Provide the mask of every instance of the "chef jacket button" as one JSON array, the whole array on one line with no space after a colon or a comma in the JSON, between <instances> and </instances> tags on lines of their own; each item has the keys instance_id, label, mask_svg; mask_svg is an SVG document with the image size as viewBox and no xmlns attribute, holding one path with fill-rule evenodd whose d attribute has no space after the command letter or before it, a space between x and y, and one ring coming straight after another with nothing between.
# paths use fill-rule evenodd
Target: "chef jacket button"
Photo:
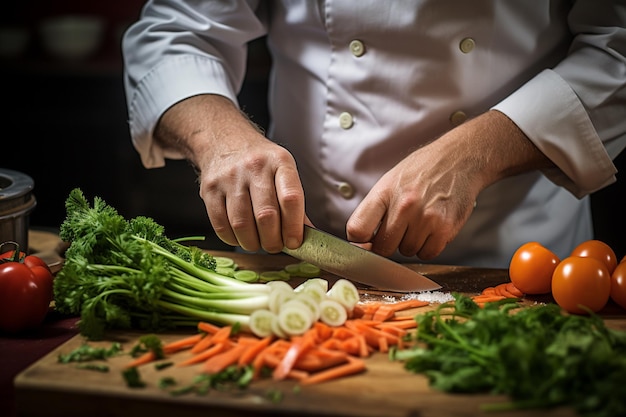
<instances>
[{"instance_id":1,"label":"chef jacket button","mask_svg":"<svg viewBox=\"0 0 626 417\"><path fill-rule=\"evenodd\" d=\"M344 182L342 182L338 184L337 188L339 192L345 199L349 199L353 197L354 195L354 189L351 184Z\"/></svg>"},{"instance_id":2,"label":"chef jacket button","mask_svg":"<svg viewBox=\"0 0 626 417\"><path fill-rule=\"evenodd\" d=\"M354 122L353 117L350 113L346 112L342 112L339 117L339 123L341 128L344 129L349 129L353 126Z\"/></svg>"},{"instance_id":3,"label":"chef jacket button","mask_svg":"<svg viewBox=\"0 0 626 417\"><path fill-rule=\"evenodd\" d=\"M459 45L460 50L464 53L466 54L471 52L475 47L475 43L474 39L473 39L469 37L462 39Z\"/></svg>"},{"instance_id":4,"label":"chef jacket button","mask_svg":"<svg viewBox=\"0 0 626 417\"><path fill-rule=\"evenodd\" d=\"M450 115L450 122L451 122L453 126L458 126L467 120L467 114L462 111L456 111Z\"/></svg>"},{"instance_id":5,"label":"chef jacket button","mask_svg":"<svg viewBox=\"0 0 626 417\"><path fill-rule=\"evenodd\" d=\"M361 57L365 52L365 47L363 43L359 40L354 40L349 43L350 50L355 57Z\"/></svg>"}]
</instances>

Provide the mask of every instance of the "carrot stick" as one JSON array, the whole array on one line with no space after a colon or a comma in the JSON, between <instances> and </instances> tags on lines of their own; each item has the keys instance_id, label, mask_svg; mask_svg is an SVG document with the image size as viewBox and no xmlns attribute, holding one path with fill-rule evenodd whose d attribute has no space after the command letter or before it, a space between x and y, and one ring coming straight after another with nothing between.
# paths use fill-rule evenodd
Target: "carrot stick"
<instances>
[{"instance_id":1,"label":"carrot stick","mask_svg":"<svg viewBox=\"0 0 626 417\"><path fill-rule=\"evenodd\" d=\"M231 344L230 342L222 342L214 344L208 348L203 350L200 352L195 354L189 358L177 364L177 366L183 367L184 366L188 366L196 364L203 362L227 349Z\"/></svg>"},{"instance_id":2,"label":"carrot stick","mask_svg":"<svg viewBox=\"0 0 626 417\"><path fill-rule=\"evenodd\" d=\"M207 349L212 345L228 340L230 336L232 330L232 326L225 326L218 329L214 334L208 333L194 346L190 349L192 353L199 353Z\"/></svg>"},{"instance_id":3,"label":"carrot stick","mask_svg":"<svg viewBox=\"0 0 626 417\"><path fill-rule=\"evenodd\" d=\"M203 351L207 349L212 345L213 345L212 339L213 335L209 333L208 333L203 335L203 336L195 345L191 347L191 352L195 354Z\"/></svg>"},{"instance_id":4,"label":"carrot stick","mask_svg":"<svg viewBox=\"0 0 626 417\"><path fill-rule=\"evenodd\" d=\"M204 335L201 332L192 336L186 337L182 339L176 340L163 345L163 349L164 353L169 354L177 352L184 349L192 347L200 341Z\"/></svg>"},{"instance_id":5,"label":"carrot stick","mask_svg":"<svg viewBox=\"0 0 626 417\"><path fill-rule=\"evenodd\" d=\"M198 330L208 334L213 334L217 333L220 329L220 327L215 325L208 322L200 321L197 326Z\"/></svg>"},{"instance_id":6,"label":"carrot stick","mask_svg":"<svg viewBox=\"0 0 626 417\"><path fill-rule=\"evenodd\" d=\"M506 289L512 294L518 298L520 298L524 296L524 293L515 286L512 282L508 282L506 285Z\"/></svg>"},{"instance_id":7,"label":"carrot stick","mask_svg":"<svg viewBox=\"0 0 626 417\"><path fill-rule=\"evenodd\" d=\"M144 353L133 360L130 363L126 364L126 368L137 367L151 362L155 360L156 360L156 354L151 350L149 351Z\"/></svg>"},{"instance_id":8,"label":"carrot stick","mask_svg":"<svg viewBox=\"0 0 626 417\"><path fill-rule=\"evenodd\" d=\"M249 346L242 354L238 361L238 365L243 366L247 365L253 362L254 358L258 355L266 348L270 345L272 339L271 335L262 339L259 339L256 343Z\"/></svg>"},{"instance_id":9,"label":"carrot stick","mask_svg":"<svg viewBox=\"0 0 626 417\"><path fill-rule=\"evenodd\" d=\"M483 295L495 295L495 291L496 291L495 287L488 287L484 289L483 290L481 293Z\"/></svg>"},{"instance_id":10,"label":"carrot stick","mask_svg":"<svg viewBox=\"0 0 626 417\"><path fill-rule=\"evenodd\" d=\"M293 342L285 354L279 365L274 369L273 376L273 380L281 380L285 378L296 362L299 357L309 348L314 345L314 340L310 333L305 333L302 337L293 338Z\"/></svg>"},{"instance_id":11,"label":"carrot stick","mask_svg":"<svg viewBox=\"0 0 626 417\"><path fill-rule=\"evenodd\" d=\"M345 363L348 359L348 355L346 353L338 351L329 351L312 348L299 358L294 365L294 369L310 372L315 372Z\"/></svg>"},{"instance_id":12,"label":"carrot stick","mask_svg":"<svg viewBox=\"0 0 626 417\"><path fill-rule=\"evenodd\" d=\"M388 353L389 349L389 347L387 339L384 337L379 337L378 339L379 351L382 353Z\"/></svg>"},{"instance_id":13,"label":"carrot stick","mask_svg":"<svg viewBox=\"0 0 626 417\"><path fill-rule=\"evenodd\" d=\"M247 347L246 345L236 344L231 347L231 348L217 354L209 358L204 364L203 368L204 372L211 374L217 373L222 371L231 365L236 364L240 356L245 350Z\"/></svg>"},{"instance_id":14,"label":"carrot stick","mask_svg":"<svg viewBox=\"0 0 626 417\"><path fill-rule=\"evenodd\" d=\"M328 381L361 372L366 369L364 360L358 358L348 357L348 363L341 365L313 374L308 377L301 380L299 384L305 385L309 385Z\"/></svg>"}]
</instances>

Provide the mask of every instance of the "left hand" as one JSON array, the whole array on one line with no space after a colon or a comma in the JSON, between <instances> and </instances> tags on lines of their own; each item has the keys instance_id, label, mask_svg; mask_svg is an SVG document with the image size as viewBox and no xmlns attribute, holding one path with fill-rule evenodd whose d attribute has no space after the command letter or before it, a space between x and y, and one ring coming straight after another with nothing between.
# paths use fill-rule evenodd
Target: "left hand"
<instances>
[{"instance_id":1,"label":"left hand","mask_svg":"<svg viewBox=\"0 0 626 417\"><path fill-rule=\"evenodd\" d=\"M478 194L489 185L505 177L551 165L551 163L510 119L500 112L490 111L452 130L440 138L414 151L384 175L374 186L349 219L347 225L347 238L356 243L371 244L371 250L384 256L391 256L397 249L404 256L416 256L425 260L434 259L455 238L471 214Z\"/></svg>"}]
</instances>

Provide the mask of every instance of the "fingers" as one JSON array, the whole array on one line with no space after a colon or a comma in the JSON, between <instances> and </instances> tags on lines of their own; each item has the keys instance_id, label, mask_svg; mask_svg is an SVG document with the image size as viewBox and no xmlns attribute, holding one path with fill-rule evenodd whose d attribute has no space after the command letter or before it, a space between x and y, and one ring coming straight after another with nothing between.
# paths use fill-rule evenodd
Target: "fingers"
<instances>
[{"instance_id":1,"label":"fingers","mask_svg":"<svg viewBox=\"0 0 626 417\"><path fill-rule=\"evenodd\" d=\"M301 244L303 234L304 212L304 194L292 156L281 147L276 154L265 151L260 158L251 156L237 161L238 169L232 169L233 165L202 180L201 193L212 225L218 237L229 245L240 246L245 250L254 252L262 249L270 253L280 252L285 245L294 248Z\"/></svg>"},{"instance_id":2,"label":"fingers","mask_svg":"<svg viewBox=\"0 0 626 417\"><path fill-rule=\"evenodd\" d=\"M431 260L438 256L456 235L471 213L472 208L463 201L440 196L433 196L429 199L419 198L410 193L396 193L380 191L375 187L357 208L348 221L347 228L348 240L362 244L370 242L371 250L383 256L392 256L396 250L401 254L408 257L416 256L424 260Z\"/></svg>"},{"instance_id":3,"label":"fingers","mask_svg":"<svg viewBox=\"0 0 626 417\"><path fill-rule=\"evenodd\" d=\"M277 238L276 244L280 240L280 248L274 248L278 251L282 250L283 246L294 249L301 245L303 238L303 226L306 222L311 223L305 215L304 192L297 171L293 168L288 166L279 168L276 177L276 187L278 202L280 210L280 223L281 227L280 234L281 239Z\"/></svg>"}]
</instances>

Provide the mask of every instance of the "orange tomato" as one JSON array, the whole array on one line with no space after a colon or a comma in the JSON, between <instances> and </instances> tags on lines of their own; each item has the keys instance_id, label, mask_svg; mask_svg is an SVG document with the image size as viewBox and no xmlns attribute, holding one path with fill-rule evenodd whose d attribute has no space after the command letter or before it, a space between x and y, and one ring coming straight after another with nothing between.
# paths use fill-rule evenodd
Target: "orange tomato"
<instances>
[{"instance_id":1,"label":"orange tomato","mask_svg":"<svg viewBox=\"0 0 626 417\"><path fill-rule=\"evenodd\" d=\"M615 269L612 274L611 279L611 285L610 298L616 303L623 308L626 309L626 262L621 261Z\"/></svg>"},{"instance_id":2,"label":"orange tomato","mask_svg":"<svg viewBox=\"0 0 626 417\"><path fill-rule=\"evenodd\" d=\"M553 252L537 242L528 242L519 247L512 257L509 266L509 276L512 283L521 291L526 294L545 294L551 292L551 282L553 273L560 260Z\"/></svg>"},{"instance_id":3,"label":"orange tomato","mask_svg":"<svg viewBox=\"0 0 626 417\"><path fill-rule=\"evenodd\" d=\"M609 300L611 289L611 277L605 264L596 258L572 256L561 261L555 270L552 279L552 295L557 304L569 313L578 314L588 314L587 309L593 312L601 310Z\"/></svg>"},{"instance_id":4,"label":"orange tomato","mask_svg":"<svg viewBox=\"0 0 626 417\"><path fill-rule=\"evenodd\" d=\"M588 240L580 244L571 252L570 256L589 257L595 258L606 264L609 273L612 273L616 267L617 263L617 258L615 253L609 245L599 240Z\"/></svg>"}]
</instances>

